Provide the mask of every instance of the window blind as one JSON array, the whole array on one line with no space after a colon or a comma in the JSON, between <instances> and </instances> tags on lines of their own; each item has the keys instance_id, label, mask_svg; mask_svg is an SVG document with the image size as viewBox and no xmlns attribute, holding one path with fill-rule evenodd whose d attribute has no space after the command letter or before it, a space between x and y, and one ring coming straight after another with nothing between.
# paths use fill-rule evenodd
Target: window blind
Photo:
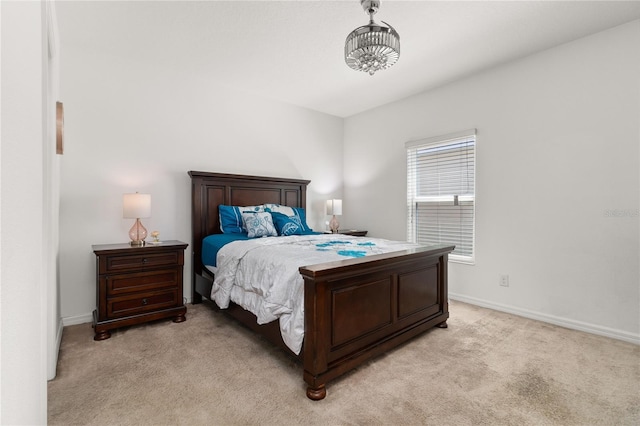
<instances>
[{"instance_id":1,"label":"window blind","mask_svg":"<svg viewBox=\"0 0 640 426\"><path fill-rule=\"evenodd\" d=\"M475 190L475 159L476 131L474 129L458 133L406 143L407 155L407 232L409 241L425 244L455 244L455 248L449 259L470 262L474 261Z\"/></svg>"}]
</instances>

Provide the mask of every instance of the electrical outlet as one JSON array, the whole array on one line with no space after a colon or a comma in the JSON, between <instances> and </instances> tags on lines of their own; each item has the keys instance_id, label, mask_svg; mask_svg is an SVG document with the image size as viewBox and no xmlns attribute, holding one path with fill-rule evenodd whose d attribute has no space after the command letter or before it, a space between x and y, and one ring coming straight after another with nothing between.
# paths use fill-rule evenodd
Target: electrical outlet
<instances>
[{"instance_id":1,"label":"electrical outlet","mask_svg":"<svg viewBox=\"0 0 640 426\"><path fill-rule=\"evenodd\" d=\"M509 275L500 275L499 280L499 285L505 287L509 287Z\"/></svg>"}]
</instances>

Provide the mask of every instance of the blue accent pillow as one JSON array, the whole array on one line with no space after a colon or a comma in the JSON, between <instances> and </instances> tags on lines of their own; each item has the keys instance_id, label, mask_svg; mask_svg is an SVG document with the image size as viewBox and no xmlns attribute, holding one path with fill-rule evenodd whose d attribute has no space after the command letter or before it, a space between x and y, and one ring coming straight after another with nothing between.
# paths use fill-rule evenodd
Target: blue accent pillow
<instances>
[{"instance_id":1,"label":"blue accent pillow","mask_svg":"<svg viewBox=\"0 0 640 426\"><path fill-rule=\"evenodd\" d=\"M282 214L292 220L300 226L300 230L295 232L292 230L285 234L281 234L281 228L285 225L283 217L278 218L281 224L281 227L276 226L280 235L301 235L313 233L313 230L307 225L305 209L297 207L292 207L275 204L264 204L264 210L266 212ZM274 217L274 225L276 222L276 217Z\"/></svg>"},{"instance_id":2,"label":"blue accent pillow","mask_svg":"<svg viewBox=\"0 0 640 426\"><path fill-rule=\"evenodd\" d=\"M293 207L294 215L295 216L297 216L305 232L314 232L308 225L306 221L306 214L305 209L296 207Z\"/></svg>"},{"instance_id":3,"label":"blue accent pillow","mask_svg":"<svg viewBox=\"0 0 640 426\"><path fill-rule=\"evenodd\" d=\"M248 238L255 238L273 236L279 236L272 221L272 217L270 213L266 212L244 212L241 213L244 226L247 230Z\"/></svg>"},{"instance_id":4,"label":"blue accent pillow","mask_svg":"<svg viewBox=\"0 0 640 426\"><path fill-rule=\"evenodd\" d=\"M247 211L252 211L259 212L264 211L263 206L249 206L243 207L239 206L219 205L219 218L221 231L226 234L227 233L234 234L246 232L243 226L243 222L241 213Z\"/></svg>"},{"instance_id":5,"label":"blue accent pillow","mask_svg":"<svg viewBox=\"0 0 640 426\"><path fill-rule=\"evenodd\" d=\"M275 212L271 212L272 219L278 234L282 236L297 235L303 235L304 231L303 227L299 220L294 216L290 217L284 214Z\"/></svg>"}]
</instances>

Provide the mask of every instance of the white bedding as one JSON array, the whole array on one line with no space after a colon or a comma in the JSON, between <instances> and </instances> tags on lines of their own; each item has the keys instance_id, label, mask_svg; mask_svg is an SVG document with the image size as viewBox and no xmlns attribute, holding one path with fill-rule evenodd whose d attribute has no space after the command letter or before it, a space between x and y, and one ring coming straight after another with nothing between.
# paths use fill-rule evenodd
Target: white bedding
<instances>
[{"instance_id":1,"label":"white bedding","mask_svg":"<svg viewBox=\"0 0 640 426\"><path fill-rule=\"evenodd\" d=\"M219 250L217 257L217 271L210 296L220 308L227 308L230 300L256 315L259 324L264 324L278 319L283 340L288 347L296 354L300 352L304 335L304 303L303 280L298 271L299 267L338 260L403 250L419 246L409 243L332 234L322 235L288 236L259 238L246 241L235 241L227 244Z\"/></svg>"}]
</instances>

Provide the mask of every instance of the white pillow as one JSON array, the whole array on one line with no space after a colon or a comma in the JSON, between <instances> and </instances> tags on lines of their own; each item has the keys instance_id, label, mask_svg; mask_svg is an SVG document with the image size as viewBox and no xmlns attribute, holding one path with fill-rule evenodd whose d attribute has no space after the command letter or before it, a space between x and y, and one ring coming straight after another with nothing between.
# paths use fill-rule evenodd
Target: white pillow
<instances>
[{"instance_id":1,"label":"white pillow","mask_svg":"<svg viewBox=\"0 0 640 426\"><path fill-rule=\"evenodd\" d=\"M249 238L253 238L273 236L278 236L277 232L273 223L271 215L269 212L242 212L242 218L244 227L247 231Z\"/></svg>"},{"instance_id":2,"label":"white pillow","mask_svg":"<svg viewBox=\"0 0 640 426\"><path fill-rule=\"evenodd\" d=\"M277 204L264 204L263 206L264 210L262 211L281 213L289 217L294 215L294 209L290 207Z\"/></svg>"}]
</instances>

